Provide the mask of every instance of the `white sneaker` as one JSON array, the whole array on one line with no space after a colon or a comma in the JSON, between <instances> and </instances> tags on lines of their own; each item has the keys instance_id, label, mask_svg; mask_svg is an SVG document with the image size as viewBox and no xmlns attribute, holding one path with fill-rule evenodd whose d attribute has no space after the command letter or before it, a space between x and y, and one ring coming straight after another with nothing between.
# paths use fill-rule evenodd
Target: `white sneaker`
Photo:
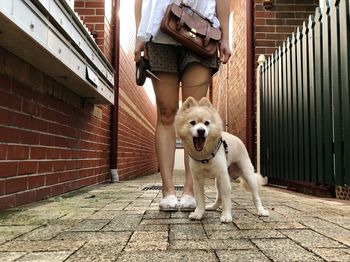
<instances>
[{"instance_id":1,"label":"white sneaker","mask_svg":"<svg viewBox=\"0 0 350 262\"><path fill-rule=\"evenodd\" d=\"M160 210L163 211L177 211L178 209L178 201L176 196L174 195L168 195L166 196L160 200L159 207Z\"/></svg>"},{"instance_id":2,"label":"white sneaker","mask_svg":"<svg viewBox=\"0 0 350 262\"><path fill-rule=\"evenodd\" d=\"M196 201L194 197L190 195L184 194L181 198L179 207L180 209L180 211L194 211L196 207Z\"/></svg>"}]
</instances>

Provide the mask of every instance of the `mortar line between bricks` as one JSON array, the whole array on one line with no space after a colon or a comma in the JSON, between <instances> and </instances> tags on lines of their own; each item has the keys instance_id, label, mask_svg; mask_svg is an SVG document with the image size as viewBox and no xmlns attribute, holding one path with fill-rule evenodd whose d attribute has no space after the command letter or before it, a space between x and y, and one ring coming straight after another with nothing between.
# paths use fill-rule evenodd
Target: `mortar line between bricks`
<instances>
[{"instance_id":1,"label":"mortar line between bricks","mask_svg":"<svg viewBox=\"0 0 350 262\"><path fill-rule=\"evenodd\" d=\"M72 256L85 246L88 242L87 240L85 243L84 241L84 244L69 255L64 261L66 261Z\"/></svg>"},{"instance_id":2,"label":"mortar line between bricks","mask_svg":"<svg viewBox=\"0 0 350 262\"><path fill-rule=\"evenodd\" d=\"M39 226L27 232L25 232L13 238L8 240L1 244L2 245L14 240L15 240L22 236L34 231L35 230L39 229L40 228L45 226L42 225L37 225ZM0 225L3 226L19 226L17 225ZM22 226L24 225L19 225Z\"/></svg>"},{"instance_id":3,"label":"mortar line between bricks","mask_svg":"<svg viewBox=\"0 0 350 262\"><path fill-rule=\"evenodd\" d=\"M319 219L325 222L327 222L342 228L343 229L344 229L350 232L350 230L347 228L341 225L335 223L331 221L326 220L320 217L316 217Z\"/></svg>"},{"instance_id":4,"label":"mortar line between bricks","mask_svg":"<svg viewBox=\"0 0 350 262\"><path fill-rule=\"evenodd\" d=\"M330 239L338 243L347 247L348 248L350 248L350 246L347 244L341 242L329 236L327 236L327 235L317 231L314 229L307 226L301 222L299 223L306 227L307 228L299 229L297 230L310 230L328 239ZM296 230L294 229L284 229L287 230ZM281 231L280 233L284 235Z\"/></svg>"},{"instance_id":5,"label":"mortar line between bricks","mask_svg":"<svg viewBox=\"0 0 350 262\"><path fill-rule=\"evenodd\" d=\"M252 241L254 238L249 238L249 240L252 244L252 245L256 247L258 251L262 253L269 261L273 262L275 261L271 258L262 250ZM264 238L262 239L267 239L265 238ZM271 239L273 239L272 237Z\"/></svg>"},{"instance_id":6,"label":"mortar line between bricks","mask_svg":"<svg viewBox=\"0 0 350 262\"><path fill-rule=\"evenodd\" d=\"M171 250L170 247L170 241L171 243L170 234L170 225L171 224L167 225L168 229L168 233L167 246L167 250L166 248L167 252L169 250ZM171 218L171 215L170 216Z\"/></svg>"},{"instance_id":7,"label":"mortar line between bricks","mask_svg":"<svg viewBox=\"0 0 350 262\"><path fill-rule=\"evenodd\" d=\"M279 231L278 229L279 233L280 233L286 237L286 238L290 240L294 243L296 244L302 248L306 250L312 254L319 258L323 261L327 261L326 260L322 258L322 257L315 253L307 247L302 246L300 242L299 244L299 242L294 240L287 235L283 234L280 229Z\"/></svg>"},{"instance_id":8,"label":"mortar line between bricks","mask_svg":"<svg viewBox=\"0 0 350 262\"><path fill-rule=\"evenodd\" d=\"M221 261L217 253L217 250L215 249L213 250L217 261L220 262L221 262Z\"/></svg>"}]
</instances>

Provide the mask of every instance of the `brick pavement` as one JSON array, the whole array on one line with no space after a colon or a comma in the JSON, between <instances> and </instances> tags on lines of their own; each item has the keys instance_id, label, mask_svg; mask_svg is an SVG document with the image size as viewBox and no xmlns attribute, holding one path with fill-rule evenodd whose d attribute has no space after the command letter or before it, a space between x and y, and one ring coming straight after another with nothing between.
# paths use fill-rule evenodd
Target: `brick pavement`
<instances>
[{"instance_id":1,"label":"brick pavement","mask_svg":"<svg viewBox=\"0 0 350 262\"><path fill-rule=\"evenodd\" d=\"M290 192L269 187L263 187L261 191L262 201L269 211L271 216L264 218L256 217L250 194L240 189L237 183L233 183L233 223L221 224L219 220L220 212L207 212L201 222L187 220L188 212L158 212L158 204L161 194L159 190L142 190L147 186L160 185L160 176L155 175L113 184L105 184L82 189L54 198L17 208L10 209L0 212L0 261L153 261L269 261L350 261L350 201L341 201L333 199L323 199ZM213 201L215 197L214 183L209 180L206 185L207 202ZM182 185L182 171L177 171L174 180L177 185ZM177 191L179 198L182 191Z\"/></svg>"}]
</instances>

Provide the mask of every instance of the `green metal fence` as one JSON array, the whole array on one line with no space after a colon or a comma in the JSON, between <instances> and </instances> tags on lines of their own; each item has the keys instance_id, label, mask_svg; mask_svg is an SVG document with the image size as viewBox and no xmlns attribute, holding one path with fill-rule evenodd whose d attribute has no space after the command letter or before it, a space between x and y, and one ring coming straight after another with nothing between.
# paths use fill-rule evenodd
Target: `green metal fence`
<instances>
[{"instance_id":1,"label":"green metal fence","mask_svg":"<svg viewBox=\"0 0 350 262\"><path fill-rule=\"evenodd\" d=\"M349 78L350 46L350 0L337 0L332 2L331 6L327 3L322 11L318 7L314 16L310 16L308 20L289 38L260 67L260 99L261 174L273 178L291 181L301 181L341 186L350 185L350 97L349 90L350 82Z\"/></svg>"}]
</instances>

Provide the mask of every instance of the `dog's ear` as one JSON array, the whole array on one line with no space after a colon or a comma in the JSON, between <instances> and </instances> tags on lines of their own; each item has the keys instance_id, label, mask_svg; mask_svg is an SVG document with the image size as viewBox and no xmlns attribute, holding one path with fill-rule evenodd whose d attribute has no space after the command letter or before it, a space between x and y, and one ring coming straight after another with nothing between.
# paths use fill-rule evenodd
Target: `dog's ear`
<instances>
[{"instance_id":1,"label":"dog's ear","mask_svg":"<svg viewBox=\"0 0 350 262\"><path fill-rule=\"evenodd\" d=\"M200 105L198 106L203 106L207 107L212 108L212 105L209 99L205 97L201 98L201 99L198 104Z\"/></svg>"},{"instance_id":2,"label":"dog's ear","mask_svg":"<svg viewBox=\"0 0 350 262\"><path fill-rule=\"evenodd\" d=\"M181 110L185 110L189 108L197 105L198 104L196 100L192 97L188 97L183 103L181 107Z\"/></svg>"}]
</instances>

